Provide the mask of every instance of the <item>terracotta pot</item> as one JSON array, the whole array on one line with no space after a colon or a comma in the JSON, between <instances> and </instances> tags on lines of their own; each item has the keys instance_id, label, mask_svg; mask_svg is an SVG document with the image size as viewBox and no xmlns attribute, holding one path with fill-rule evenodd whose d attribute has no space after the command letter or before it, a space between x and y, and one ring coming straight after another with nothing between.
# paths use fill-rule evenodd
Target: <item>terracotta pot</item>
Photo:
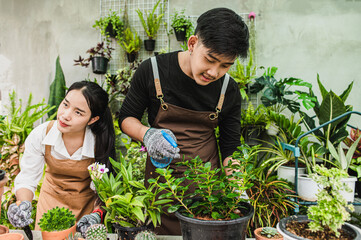
<instances>
[{"instance_id":1,"label":"terracotta pot","mask_svg":"<svg viewBox=\"0 0 361 240\"><path fill-rule=\"evenodd\" d=\"M2 201L1 198L2 200L2 195L4 192L4 187L8 180L7 175L6 177L5 172L4 170L0 170L1 177L0 182L0 206ZM0 209L0 216L1 214L1 207Z\"/></svg>"},{"instance_id":2,"label":"terracotta pot","mask_svg":"<svg viewBox=\"0 0 361 240\"><path fill-rule=\"evenodd\" d=\"M24 236L22 234L18 233L8 233L0 235L0 240L24 240Z\"/></svg>"},{"instance_id":3,"label":"terracotta pot","mask_svg":"<svg viewBox=\"0 0 361 240\"><path fill-rule=\"evenodd\" d=\"M73 236L76 232L76 223L74 226L68 229L61 231L51 232L43 231L41 232L43 240L62 240L66 239L69 235L71 233L73 233Z\"/></svg>"},{"instance_id":4,"label":"terracotta pot","mask_svg":"<svg viewBox=\"0 0 361 240\"><path fill-rule=\"evenodd\" d=\"M9 232L9 228L5 226L1 225L0 226L0 235L4 234Z\"/></svg>"},{"instance_id":5,"label":"terracotta pot","mask_svg":"<svg viewBox=\"0 0 361 240\"><path fill-rule=\"evenodd\" d=\"M262 227L260 228L258 228L254 230L255 239L258 240L283 240L283 237L279 234L281 237L279 238L268 238L264 236L263 236L259 233L262 231Z\"/></svg>"}]
</instances>

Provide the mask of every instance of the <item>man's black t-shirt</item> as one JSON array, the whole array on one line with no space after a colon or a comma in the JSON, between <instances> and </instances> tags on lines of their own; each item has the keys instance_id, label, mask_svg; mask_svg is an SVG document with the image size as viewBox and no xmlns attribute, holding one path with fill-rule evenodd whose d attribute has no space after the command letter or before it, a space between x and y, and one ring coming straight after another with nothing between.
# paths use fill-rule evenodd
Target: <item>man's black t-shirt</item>
<instances>
[{"instance_id":1,"label":"man's black t-shirt","mask_svg":"<svg viewBox=\"0 0 361 240\"><path fill-rule=\"evenodd\" d=\"M181 70L178 60L178 52L170 52L172 53L162 54L157 56L159 76L165 102L184 108L197 111L215 111L220 95L224 77L205 86L198 85L193 79L189 77ZM130 89L121 107L119 119L119 127L125 118L130 117L134 117L140 120L146 108L148 112L148 121L151 127L159 110L160 100L156 98L156 93L153 72L150 59L146 59L139 67L135 73L132 80ZM240 127L241 105L241 96L236 82L231 77L226 92L223 106L218 119L219 131L220 135L219 144L223 159L231 155L237 148L240 144Z\"/></svg>"}]
</instances>

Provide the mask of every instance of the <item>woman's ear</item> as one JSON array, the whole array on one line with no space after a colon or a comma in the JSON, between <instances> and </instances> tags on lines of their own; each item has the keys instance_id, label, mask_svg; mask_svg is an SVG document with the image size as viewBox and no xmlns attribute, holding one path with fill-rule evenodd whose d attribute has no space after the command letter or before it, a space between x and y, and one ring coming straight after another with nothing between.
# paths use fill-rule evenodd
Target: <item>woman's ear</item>
<instances>
[{"instance_id":1,"label":"woman's ear","mask_svg":"<svg viewBox=\"0 0 361 240\"><path fill-rule=\"evenodd\" d=\"M198 41L198 37L194 35L190 36L188 40L188 45L187 43L188 47L188 49L191 53L193 51Z\"/></svg>"},{"instance_id":2,"label":"woman's ear","mask_svg":"<svg viewBox=\"0 0 361 240\"><path fill-rule=\"evenodd\" d=\"M88 121L88 126L94 123L99 120L99 116L94 116L96 117L91 118L89 122Z\"/></svg>"}]
</instances>

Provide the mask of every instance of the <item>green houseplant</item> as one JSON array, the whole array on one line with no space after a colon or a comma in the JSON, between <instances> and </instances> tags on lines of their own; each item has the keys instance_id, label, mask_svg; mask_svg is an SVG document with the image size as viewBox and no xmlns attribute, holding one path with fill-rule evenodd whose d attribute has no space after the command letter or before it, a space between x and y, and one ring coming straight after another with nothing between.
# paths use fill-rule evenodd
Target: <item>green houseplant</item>
<instances>
[{"instance_id":1,"label":"green houseplant","mask_svg":"<svg viewBox=\"0 0 361 240\"><path fill-rule=\"evenodd\" d=\"M159 15L155 14L158 7L162 0L158 0L156 4L154 6L151 12L145 12L145 14L139 9L136 10L137 13L144 29L148 37L148 40L144 40L144 45L146 50L149 51L153 51L155 47L155 39L158 31L163 21L162 22L164 15L164 7L162 4L160 7L160 11Z\"/></svg>"},{"instance_id":2,"label":"green houseplant","mask_svg":"<svg viewBox=\"0 0 361 240\"><path fill-rule=\"evenodd\" d=\"M126 53L127 54L128 62L134 62L139 51L141 47L141 42L140 37L139 37L137 32L134 30L132 31L129 27L125 29L124 34L123 40L119 42L119 43L123 49Z\"/></svg>"},{"instance_id":3,"label":"green houseplant","mask_svg":"<svg viewBox=\"0 0 361 240\"><path fill-rule=\"evenodd\" d=\"M167 209L169 213L174 213L179 218L181 225L183 239L226 239L245 239L245 232L248 221L253 216L253 207L243 197L243 193L252 186L250 180L255 177L252 173L253 166L252 163L252 158L256 157L256 151L257 147L250 147L246 145L242 145L232 156L235 161L229 161L229 165L225 166L224 170L218 168L212 169L209 162L205 163L198 157L188 161L178 163L179 165L186 166L187 170L184 173L184 177L176 178L172 175L173 170L169 168L165 169L157 168L156 171L160 176L156 179L148 179L149 182L155 184L166 192L159 197L164 198L173 197L177 202ZM197 186L194 191L187 191L192 185ZM190 183L182 184L187 179Z\"/></svg>"},{"instance_id":4,"label":"green houseplant","mask_svg":"<svg viewBox=\"0 0 361 240\"><path fill-rule=\"evenodd\" d=\"M353 205L347 203L347 202L340 192L340 190L344 190L348 188L340 180L345 177L347 177L347 172L338 168L334 168L328 169L324 166L320 165L316 165L313 174L311 174L312 179L318 184L322 185L323 189L319 191L317 195L318 199L317 205L309 207L307 211L307 216L293 216L282 219L277 226L277 228L283 236L292 239L294 239L289 237L299 236L302 239L339 239L339 236L350 237L346 239L360 239L361 235L351 224L345 224L345 221L350 220L350 213L347 211L353 211L354 209ZM341 228L348 231L340 231Z\"/></svg>"},{"instance_id":5,"label":"green houseplant","mask_svg":"<svg viewBox=\"0 0 361 240\"><path fill-rule=\"evenodd\" d=\"M162 207L172 201L171 199L158 199L157 195L160 193L160 189L153 183L147 187L144 185L144 181L134 179L133 172L133 165L125 160L121 155L120 163L110 159L114 169L118 175L108 174L100 169L105 167L96 163L89 166L90 175L94 183L99 196L102 201L106 203L104 208L107 212L105 218L105 224L109 232L113 232L112 227L116 228L119 236L122 240L127 235L134 237L138 232L158 226L161 222L160 216L163 212Z\"/></svg>"},{"instance_id":6,"label":"green houseplant","mask_svg":"<svg viewBox=\"0 0 361 240\"><path fill-rule=\"evenodd\" d=\"M96 45L96 47L90 48L85 52L89 54L88 58L83 59L80 55L78 59L74 60L75 64L73 65L78 65L84 67L88 67L89 64L92 63L92 71L97 74L105 74L108 68L108 63L111 59L111 53L114 48L110 47L110 45L103 42L101 42Z\"/></svg>"},{"instance_id":7,"label":"green houseplant","mask_svg":"<svg viewBox=\"0 0 361 240\"><path fill-rule=\"evenodd\" d=\"M265 240L269 239L278 240L283 240L283 239L282 235L278 233L277 229L273 227L263 227L255 230L255 236L256 240Z\"/></svg>"},{"instance_id":8,"label":"green houseplant","mask_svg":"<svg viewBox=\"0 0 361 240\"><path fill-rule=\"evenodd\" d=\"M123 37L122 36L124 28L124 24L122 20L116 11L111 11L110 9L109 14L97 20L96 20L94 26L93 24L93 28L99 29L101 33L101 35L107 38L115 38L119 40Z\"/></svg>"},{"instance_id":9,"label":"green houseplant","mask_svg":"<svg viewBox=\"0 0 361 240\"><path fill-rule=\"evenodd\" d=\"M174 30L176 37L177 41L182 41L182 42L186 40L186 33L193 28L193 24L192 23L188 17L186 17L184 13L185 9L184 9L180 11L175 11L173 15L171 17L171 26Z\"/></svg>"},{"instance_id":10,"label":"green houseplant","mask_svg":"<svg viewBox=\"0 0 361 240\"><path fill-rule=\"evenodd\" d=\"M56 60L56 67L55 76L53 81L50 86L50 89L48 103L51 106L55 106L55 108L51 110L48 114L49 118L50 117L54 114L56 114L57 109L63 99L64 99L66 90L66 84L64 75L60 62L59 55Z\"/></svg>"},{"instance_id":11,"label":"green houseplant","mask_svg":"<svg viewBox=\"0 0 361 240\"><path fill-rule=\"evenodd\" d=\"M76 231L76 227L75 223L76 219L74 215L68 208L63 208L56 207L51 209L44 213L39 222L39 226L42 231L42 239L46 240L55 239L64 239L71 233L75 234Z\"/></svg>"}]
</instances>

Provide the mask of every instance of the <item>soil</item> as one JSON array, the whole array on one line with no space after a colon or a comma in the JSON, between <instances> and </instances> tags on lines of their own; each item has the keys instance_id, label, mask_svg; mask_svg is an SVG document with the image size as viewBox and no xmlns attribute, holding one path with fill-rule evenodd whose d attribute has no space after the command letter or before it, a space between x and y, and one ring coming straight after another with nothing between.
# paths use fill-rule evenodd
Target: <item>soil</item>
<instances>
[{"instance_id":1,"label":"soil","mask_svg":"<svg viewBox=\"0 0 361 240\"><path fill-rule=\"evenodd\" d=\"M312 232L308 227L308 222L302 222L292 221L286 224L286 230L298 236L314 240L326 240L324 239L331 240L350 240L354 239L349 233L341 229L341 230L338 231L342 234L337 238L334 234L333 231L332 231L328 228L323 231Z\"/></svg>"}]
</instances>

